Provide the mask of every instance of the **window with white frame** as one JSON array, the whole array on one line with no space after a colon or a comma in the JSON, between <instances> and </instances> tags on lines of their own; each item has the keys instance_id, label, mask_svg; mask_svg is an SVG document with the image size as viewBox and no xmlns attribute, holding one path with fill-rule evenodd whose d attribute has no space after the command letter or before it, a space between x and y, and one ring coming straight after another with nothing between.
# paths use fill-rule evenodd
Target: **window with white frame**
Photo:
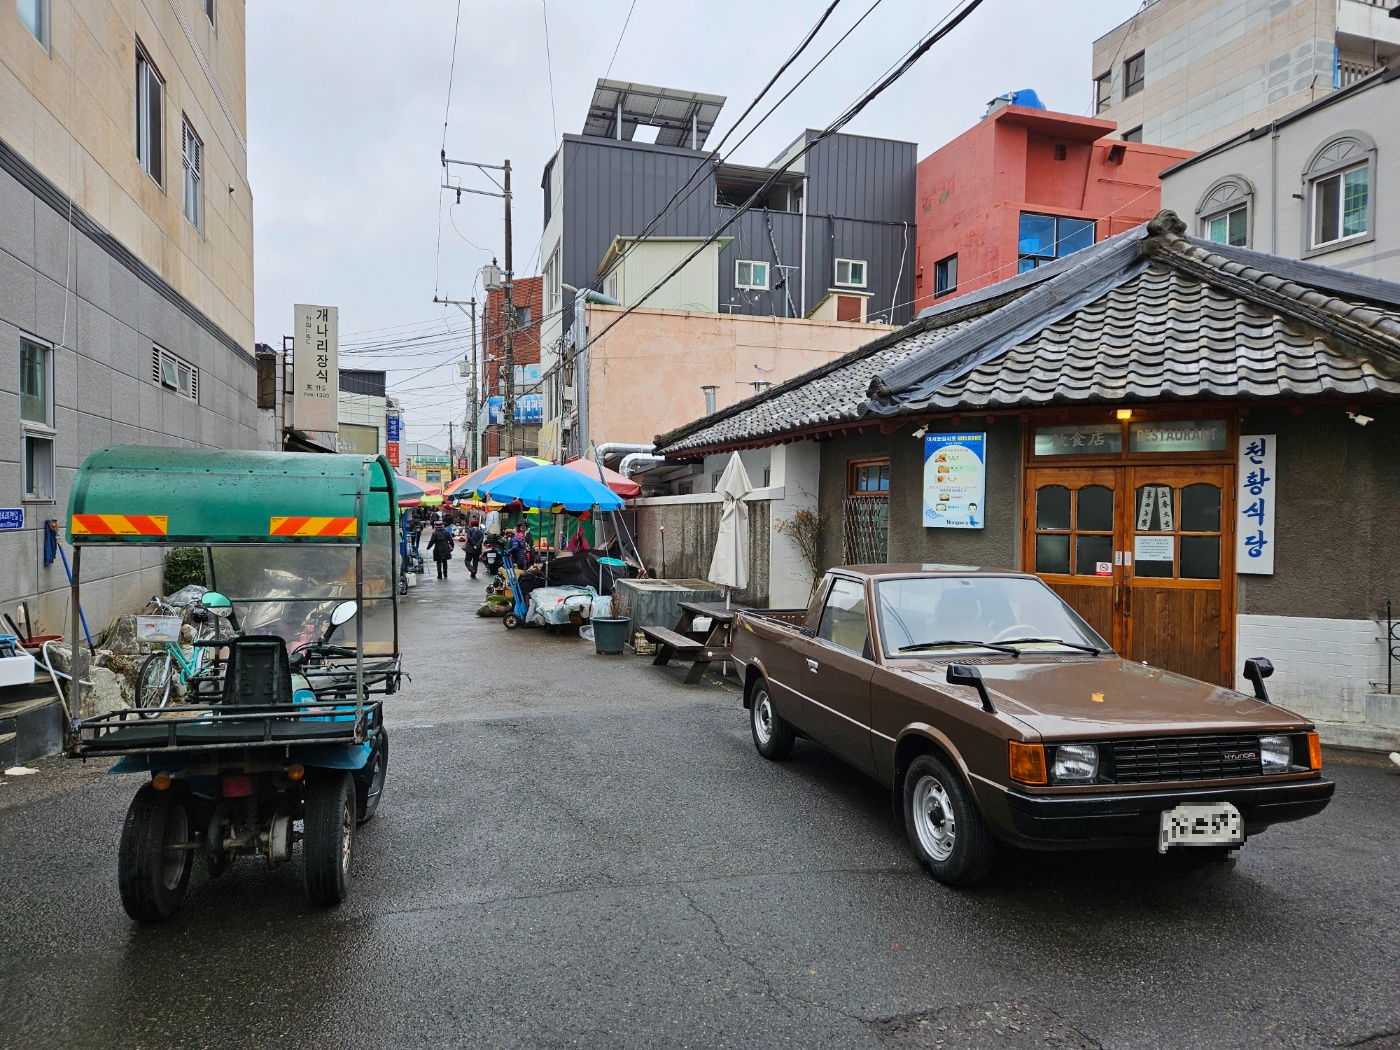
<instances>
[{"instance_id":1,"label":"window with white frame","mask_svg":"<svg viewBox=\"0 0 1400 1050\"><path fill-rule=\"evenodd\" d=\"M1231 176L1215 182L1206 192L1197 209L1200 236L1215 242L1240 247L1249 247L1251 210L1254 193L1252 185L1241 176Z\"/></svg>"},{"instance_id":2,"label":"window with white frame","mask_svg":"<svg viewBox=\"0 0 1400 1050\"><path fill-rule=\"evenodd\" d=\"M769 267L766 261L736 260L736 267L735 286L741 289L766 290L770 287L769 282Z\"/></svg>"},{"instance_id":3,"label":"window with white frame","mask_svg":"<svg viewBox=\"0 0 1400 1050\"><path fill-rule=\"evenodd\" d=\"M866 261L862 260L844 259L837 258L835 262L835 282L837 286L854 287L867 287L867 272Z\"/></svg>"},{"instance_id":4,"label":"window with white frame","mask_svg":"<svg viewBox=\"0 0 1400 1050\"><path fill-rule=\"evenodd\" d=\"M41 45L47 49L49 45L49 0L16 0L17 13L21 22Z\"/></svg>"},{"instance_id":5,"label":"window with white frame","mask_svg":"<svg viewBox=\"0 0 1400 1050\"><path fill-rule=\"evenodd\" d=\"M186 117L182 125L183 183L183 209L186 219L198 230L203 231L203 177L202 166L204 151L202 142L192 129Z\"/></svg>"},{"instance_id":6,"label":"window with white frame","mask_svg":"<svg viewBox=\"0 0 1400 1050\"><path fill-rule=\"evenodd\" d=\"M1112 96L1112 72L1101 74L1094 80L1094 108L1096 113L1105 111L1110 107Z\"/></svg>"},{"instance_id":7,"label":"window with white frame","mask_svg":"<svg viewBox=\"0 0 1400 1050\"><path fill-rule=\"evenodd\" d=\"M557 247L551 254L545 267L543 284L544 290L544 313L549 315L560 309L562 296L561 277L559 262L559 251Z\"/></svg>"},{"instance_id":8,"label":"window with white frame","mask_svg":"<svg viewBox=\"0 0 1400 1050\"><path fill-rule=\"evenodd\" d=\"M153 346L152 355L152 378L155 383L191 401L198 402L198 368L174 354L158 346Z\"/></svg>"},{"instance_id":9,"label":"window with white frame","mask_svg":"<svg viewBox=\"0 0 1400 1050\"><path fill-rule=\"evenodd\" d=\"M23 461L22 465L23 499L27 501L52 501L55 497L55 483L53 377L53 348L21 336L20 343L20 412Z\"/></svg>"},{"instance_id":10,"label":"window with white frame","mask_svg":"<svg viewBox=\"0 0 1400 1050\"><path fill-rule=\"evenodd\" d=\"M1323 251L1373 236L1373 215L1372 172L1376 155L1374 143L1360 132L1352 132L1328 142L1313 155L1305 174L1308 229L1307 250Z\"/></svg>"},{"instance_id":11,"label":"window with white frame","mask_svg":"<svg viewBox=\"0 0 1400 1050\"><path fill-rule=\"evenodd\" d=\"M159 184L163 184L162 154L163 144L163 80L138 40L136 48L136 149L140 166Z\"/></svg>"}]
</instances>

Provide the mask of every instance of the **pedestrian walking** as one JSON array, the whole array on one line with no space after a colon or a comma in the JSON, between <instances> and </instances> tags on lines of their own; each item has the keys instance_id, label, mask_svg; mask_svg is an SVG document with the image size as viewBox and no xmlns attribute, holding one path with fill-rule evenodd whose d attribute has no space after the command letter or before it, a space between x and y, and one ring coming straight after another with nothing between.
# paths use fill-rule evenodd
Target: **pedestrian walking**
<instances>
[{"instance_id":1,"label":"pedestrian walking","mask_svg":"<svg viewBox=\"0 0 1400 1050\"><path fill-rule=\"evenodd\" d=\"M438 579L446 579L448 575L447 570L447 564L451 557L454 544L450 533L438 521L429 541L428 546L436 565Z\"/></svg>"},{"instance_id":2,"label":"pedestrian walking","mask_svg":"<svg viewBox=\"0 0 1400 1050\"><path fill-rule=\"evenodd\" d=\"M484 533L477 519L472 518L466 532L464 555L466 566L472 579L476 579L479 562L481 557L484 543Z\"/></svg>"},{"instance_id":3,"label":"pedestrian walking","mask_svg":"<svg viewBox=\"0 0 1400 1050\"><path fill-rule=\"evenodd\" d=\"M529 539L529 535L526 524L522 521L510 535L508 542L508 555L518 569L528 568L531 553Z\"/></svg>"}]
</instances>

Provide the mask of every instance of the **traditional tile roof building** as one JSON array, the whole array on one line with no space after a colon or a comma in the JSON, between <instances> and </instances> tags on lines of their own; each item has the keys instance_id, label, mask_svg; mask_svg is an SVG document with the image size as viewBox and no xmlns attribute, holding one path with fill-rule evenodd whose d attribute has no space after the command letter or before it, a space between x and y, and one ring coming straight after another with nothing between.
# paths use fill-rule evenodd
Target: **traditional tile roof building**
<instances>
[{"instance_id":1,"label":"traditional tile roof building","mask_svg":"<svg viewBox=\"0 0 1400 1050\"><path fill-rule=\"evenodd\" d=\"M1400 747L1400 697L1385 693L1389 656L1379 624L1389 599L1400 599L1400 332L1400 284L1188 237L1176 214L1163 211L1152 222L1034 271L925 311L909 325L844 357L656 439L658 453L676 461L780 444L818 461L816 505L829 521L823 561L957 562L1034 570L1128 659L1235 686L1244 656L1268 655L1280 670L1270 686L1278 701L1318 719L1333 742ZM964 463L961 476L942 464Z\"/></svg>"}]
</instances>

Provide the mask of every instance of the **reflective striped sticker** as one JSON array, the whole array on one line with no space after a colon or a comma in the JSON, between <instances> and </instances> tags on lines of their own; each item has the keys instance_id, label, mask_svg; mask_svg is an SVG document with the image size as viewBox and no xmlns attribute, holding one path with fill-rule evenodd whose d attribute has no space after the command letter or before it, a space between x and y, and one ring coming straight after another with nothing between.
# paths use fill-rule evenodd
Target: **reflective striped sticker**
<instances>
[{"instance_id":1,"label":"reflective striped sticker","mask_svg":"<svg viewBox=\"0 0 1400 1050\"><path fill-rule=\"evenodd\" d=\"M272 516L270 520L269 534L273 536L317 537L353 537L357 535L357 520L352 517L320 517Z\"/></svg>"},{"instance_id":2,"label":"reflective striped sticker","mask_svg":"<svg viewBox=\"0 0 1400 1050\"><path fill-rule=\"evenodd\" d=\"M74 514L71 521L71 531L73 535L116 536L158 536L167 534L168 517L163 515Z\"/></svg>"}]
</instances>

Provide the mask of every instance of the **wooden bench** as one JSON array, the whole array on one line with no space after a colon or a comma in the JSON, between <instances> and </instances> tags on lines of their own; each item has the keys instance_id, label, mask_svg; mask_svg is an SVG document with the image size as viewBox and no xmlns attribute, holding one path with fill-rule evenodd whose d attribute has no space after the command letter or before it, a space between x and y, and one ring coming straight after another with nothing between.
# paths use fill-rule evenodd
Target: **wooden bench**
<instances>
[{"instance_id":1,"label":"wooden bench","mask_svg":"<svg viewBox=\"0 0 1400 1050\"><path fill-rule=\"evenodd\" d=\"M658 651L652 663L656 666L667 666L672 659L688 659L694 661L685 679L685 684L695 684L699 682L713 657L726 658L728 652L710 647L704 643L665 627L657 626L644 626L640 628L646 638L658 646Z\"/></svg>"}]
</instances>

